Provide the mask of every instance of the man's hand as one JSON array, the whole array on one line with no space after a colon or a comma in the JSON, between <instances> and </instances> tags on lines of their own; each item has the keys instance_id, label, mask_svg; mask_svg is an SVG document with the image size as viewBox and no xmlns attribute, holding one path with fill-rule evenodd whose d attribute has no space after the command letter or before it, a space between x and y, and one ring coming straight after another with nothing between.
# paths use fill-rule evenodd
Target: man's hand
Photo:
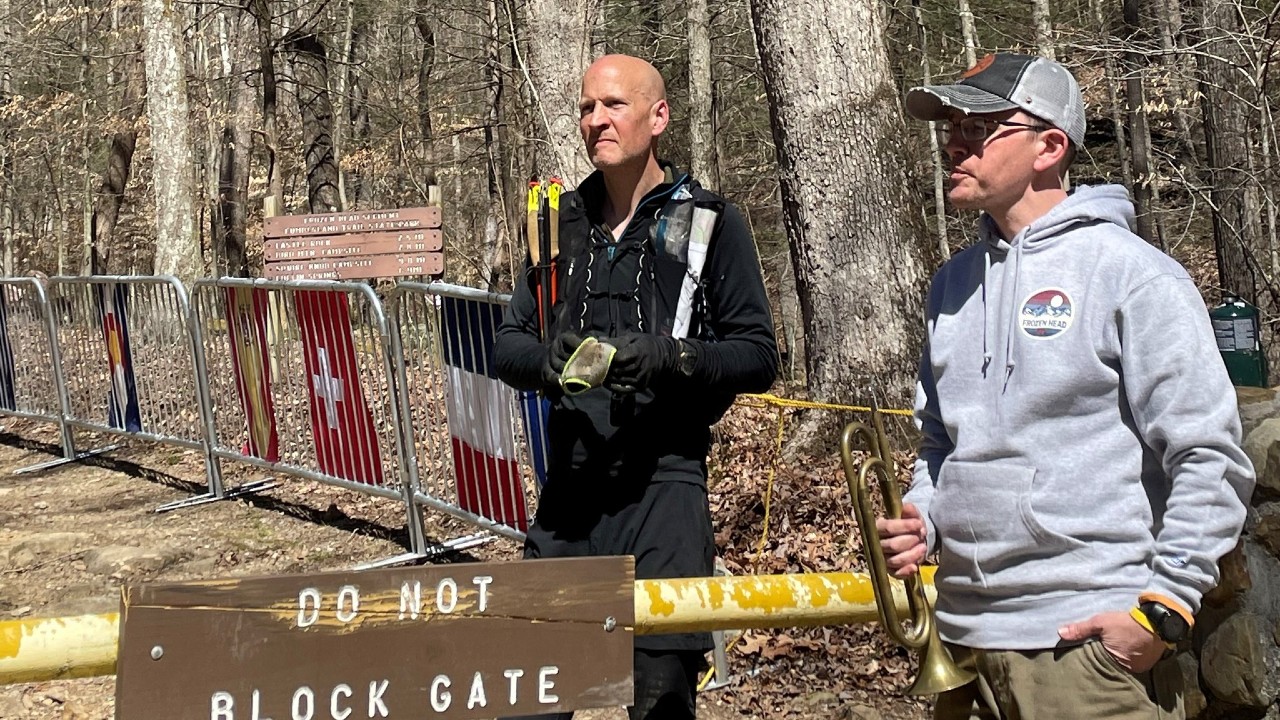
<instances>
[{"instance_id":1,"label":"man's hand","mask_svg":"<svg viewBox=\"0 0 1280 720\"><path fill-rule=\"evenodd\" d=\"M1059 629L1059 636L1068 641L1084 641L1095 637L1100 639L1105 650L1123 667L1133 673L1142 673L1152 668L1162 657L1167 647L1161 639L1145 628L1126 612L1108 612L1098 614L1082 622L1069 624Z\"/></svg>"},{"instance_id":2,"label":"man's hand","mask_svg":"<svg viewBox=\"0 0 1280 720\"><path fill-rule=\"evenodd\" d=\"M905 579L917 572L927 553L927 529L916 505L908 503L903 506L901 519L877 518L876 527L882 551L885 555L887 568L896 578Z\"/></svg>"},{"instance_id":3,"label":"man's hand","mask_svg":"<svg viewBox=\"0 0 1280 720\"><path fill-rule=\"evenodd\" d=\"M679 357L679 341L674 338L635 333L604 341L617 347L604 386L617 393L634 393L647 388L653 380L674 371Z\"/></svg>"},{"instance_id":4,"label":"man's hand","mask_svg":"<svg viewBox=\"0 0 1280 720\"><path fill-rule=\"evenodd\" d=\"M561 333L552 340L548 347L542 373L544 387L559 389L560 377L566 363L583 341L582 337L576 333L570 331Z\"/></svg>"}]
</instances>

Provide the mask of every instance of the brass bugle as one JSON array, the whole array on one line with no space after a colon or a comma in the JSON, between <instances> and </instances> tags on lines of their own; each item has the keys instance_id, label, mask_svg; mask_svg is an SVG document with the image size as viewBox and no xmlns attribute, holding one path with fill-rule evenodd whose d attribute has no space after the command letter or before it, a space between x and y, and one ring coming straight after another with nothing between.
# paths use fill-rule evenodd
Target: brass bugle
<instances>
[{"instance_id":1,"label":"brass bugle","mask_svg":"<svg viewBox=\"0 0 1280 720\"><path fill-rule=\"evenodd\" d=\"M896 472L881 414L873 401L869 424L854 422L845 427L841 439L842 460L867 558L869 576L871 580L881 624L896 643L919 654L919 673L904 693L914 696L934 695L963 686L977 678L973 672L956 664L938 634L934 614L925 595L923 582L918 571L904 581L911 624L910 631L904 627L895 604L890 577L876 527L876 517L869 490L869 476L875 476L884 499L886 518L897 519L902 516L902 498L895 478ZM851 447L856 437L861 440L870 455L855 469Z\"/></svg>"}]
</instances>

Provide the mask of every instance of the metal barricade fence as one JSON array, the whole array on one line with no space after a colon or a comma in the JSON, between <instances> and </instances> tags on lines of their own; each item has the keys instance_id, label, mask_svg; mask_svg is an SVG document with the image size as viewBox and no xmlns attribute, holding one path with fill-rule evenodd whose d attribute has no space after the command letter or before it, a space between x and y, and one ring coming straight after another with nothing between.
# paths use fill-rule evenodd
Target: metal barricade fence
<instances>
[{"instance_id":1,"label":"metal barricade fence","mask_svg":"<svg viewBox=\"0 0 1280 720\"><path fill-rule=\"evenodd\" d=\"M442 283L402 283L388 294L388 312L393 321L392 348L401 395L402 426L406 428L411 467L417 478L416 502L506 537L522 541L529 523L536 492L533 457L545 441L537 432L532 453L521 413L521 395L498 380L494 371L492 351L496 331L509 297Z\"/></svg>"},{"instance_id":2,"label":"metal barricade fence","mask_svg":"<svg viewBox=\"0 0 1280 720\"><path fill-rule=\"evenodd\" d=\"M199 280L194 284L192 322L201 339L209 413L208 433L214 458L235 460L269 470L405 503L411 552L417 557L427 551L420 515L412 501L413 487L407 466L388 342L388 325L379 299L366 284L321 281L273 281L225 278Z\"/></svg>"},{"instance_id":3,"label":"metal barricade fence","mask_svg":"<svg viewBox=\"0 0 1280 720\"><path fill-rule=\"evenodd\" d=\"M219 496L221 485L219 471L210 454L205 431L207 406L199 391L195 344L188 328L189 306L185 288L175 277L99 276L91 277L56 277L49 280L48 295L66 398L65 423L71 427L138 438L202 451L210 496Z\"/></svg>"},{"instance_id":4,"label":"metal barricade fence","mask_svg":"<svg viewBox=\"0 0 1280 720\"><path fill-rule=\"evenodd\" d=\"M58 426L64 458L70 460L76 457L72 435L64 419L66 412L66 400L54 332L53 320L43 284L36 278L0 278L0 414L49 422ZM31 469L20 469L17 474Z\"/></svg>"}]
</instances>

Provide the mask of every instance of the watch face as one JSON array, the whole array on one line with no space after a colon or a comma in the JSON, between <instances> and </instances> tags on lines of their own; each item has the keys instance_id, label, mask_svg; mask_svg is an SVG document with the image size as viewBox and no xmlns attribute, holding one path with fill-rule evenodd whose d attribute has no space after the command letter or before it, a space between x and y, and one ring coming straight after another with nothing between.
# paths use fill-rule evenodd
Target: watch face
<instances>
[{"instance_id":1,"label":"watch face","mask_svg":"<svg viewBox=\"0 0 1280 720\"><path fill-rule=\"evenodd\" d=\"M1178 613L1157 602L1150 602L1142 604L1141 608L1151 622L1153 627L1160 638L1169 643L1177 643L1185 639L1189 629L1186 620Z\"/></svg>"}]
</instances>

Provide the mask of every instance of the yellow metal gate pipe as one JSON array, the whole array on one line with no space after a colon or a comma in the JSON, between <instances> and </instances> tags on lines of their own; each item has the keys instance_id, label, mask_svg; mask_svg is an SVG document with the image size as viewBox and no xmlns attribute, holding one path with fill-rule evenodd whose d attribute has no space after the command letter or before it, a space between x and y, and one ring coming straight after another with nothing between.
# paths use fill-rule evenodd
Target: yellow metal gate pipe
<instances>
[{"instance_id":1,"label":"yellow metal gate pipe","mask_svg":"<svg viewBox=\"0 0 1280 720\"><path fill-rule=\"evenodd\" d=\"M816 573L808 574L715 577L668 580L640 580L635 582L635 634L650 635L680 632L850 624L878 621L878 615L869 576L851 573ZM0 622L0 685L114 674L119 631L117 613L56 618L37 618ZM906 599L900 583L895 583L895 600L900 610L906 612ZM932 568L924 569L927 595L933 600Z\"/></svg>"}]
</instances>

